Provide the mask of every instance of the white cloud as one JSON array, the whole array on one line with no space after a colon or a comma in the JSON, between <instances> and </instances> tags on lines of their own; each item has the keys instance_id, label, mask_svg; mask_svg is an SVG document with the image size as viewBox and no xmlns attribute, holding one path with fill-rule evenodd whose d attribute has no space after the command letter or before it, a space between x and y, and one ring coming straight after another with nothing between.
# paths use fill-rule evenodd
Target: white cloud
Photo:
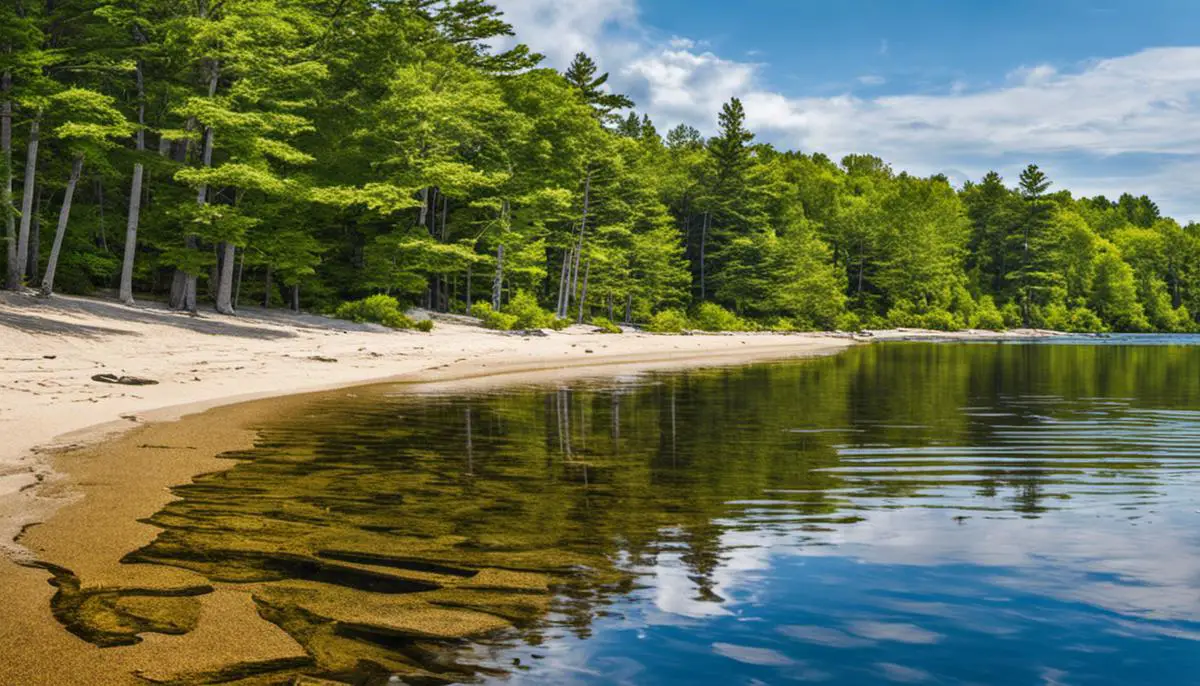
<instances>
[{"instance_id":1,"label":"white cloud","mask_svg":"<svg viewBox=\"0 0 1200 686\"><path fill-rule=\"evenodd\" d=\"M1015 68L1003 85L971 90L961 81L950 84L944 93L858 97L848 92L827 97L797 96L781 93L765 85L765 65L728 58L698 47L698 41L678 36L657 39L639 20L637 0L498 0L524 41L548 55L552 65L562 67L578 49L595 55L604 69L612 72L614 89L628 93L665 129L682 121L712 134L720 105L735 95L745 102L749 124L760 138L782 146L826 153L835 158L854 151L880 155L899 168L923 174L955 167L977 178L993 166L1009 173L1030 160L1051 168L1059 156L1074 160L1055 181L1072 191L1130 181L1124 190L1158 196L1163 207L1186 217L1200 216L1200 200L1174 190L1180 179L1161 172L1164 159L1200 166L1200 128L1193 124L1200 112L1200 47L1151 48L1129 55L1100 59L1065 71L1045 64ZM1119 155L1142 155L1159 159L1142 173L1098 178L1081 172L1080 160L1109 158ZM876 76L861 77L862 85L876 85ZM881 54L889 50L886 39L880 43Z\"/></svg>"},{"instance_id":2,"label":"white cloud","mask_svg":"<svg viewBox=\"0 0 1200 686\"><path fill-rule=\"evenodd\" d=\"M859 83L868 86L877 86L885 84L887 80L883 77L878 75L864 75L857 79Z\"/></svg>"}]
</instances>

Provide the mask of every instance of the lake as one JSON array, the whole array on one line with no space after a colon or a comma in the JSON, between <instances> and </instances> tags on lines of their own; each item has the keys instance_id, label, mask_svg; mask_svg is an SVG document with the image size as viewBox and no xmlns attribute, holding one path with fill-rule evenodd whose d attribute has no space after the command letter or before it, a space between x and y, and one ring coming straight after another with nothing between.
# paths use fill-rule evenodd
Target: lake
<instances>
[{"instance_id":1,"label":"lake","mask_svg":"<svg viewBox=\"0 0 1200 686\"><path fill-rule=\"evenodd\" d=\"M249 584L263 617L283 627L314 656L311 665L279 665L275 677L303 673L353 683L681 684L685 683L1195 684L1200 669L1200 348L1189 338L1114 338L1015 344L890 343L862 346L819 360L527 386L469 394L421 392L395 385L317 396L303 412L262 425L257 447L235 455L233 468L175 489L179 499L151 519L163 533L126 559L197 570L217 584ZM107 601L102 608L58 600L59 615L76 633L105 646L131 642L135 630L187 630L187 599L175 598L155 612Z\"/></svg>"}]
</instances>

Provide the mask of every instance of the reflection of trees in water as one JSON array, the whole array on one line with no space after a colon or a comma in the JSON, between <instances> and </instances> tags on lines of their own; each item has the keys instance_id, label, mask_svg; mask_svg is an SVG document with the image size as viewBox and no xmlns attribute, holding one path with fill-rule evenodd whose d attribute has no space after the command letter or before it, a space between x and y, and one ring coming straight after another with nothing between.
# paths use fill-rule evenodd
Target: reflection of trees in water
<instances>
[{"instance_id":1,"label":"reflection of trees in water","mask_svg":"<svg viewBox=\"0 0 1200 686\"><path fill-rule=\"evenodd\" d=\"M554 389L527 389L466 399L369 393L317 399L304 416L285 418L263 429L256 447L233 469L176 489L179 498L152 519L164 532L129 559L195 569L218 583L253 583L263 614L297 638L315 658L315 673L360 677L396 673L435 680L472 674L478 662L460 650L457 637L488 637L499 646L517 640L536 645L559 629L587 636L596 617L639 582L638 570L670 551L687 569L700 601L721 602L714 578L722 564L726 527L755 508L801 516L803 522L783 525L814 532L853 521L854 510L872 507L873 498L908 498L913 506L957 477L986 499L1011 493L1010 507L1027 515L1043 511L1050 487L1069 484L1054 467L1061 455L1010 454L1017 460L957 462L955 452L929 453L928 447L991 446L1009 440L1004 432L1037 429L1047 417L1081 398L1110 397L1196 401L1200 362L1196 354L1078 347L887 345L856 349L838 357L801 363L673 374L627 383L594 383ZM1040 393L1051 400L1035 408L1013 400ZM971 407L1003 408L1005 412L972 414ZM1075 454L1075 466L1104 457ZM1004 501L976 504L1004 509Z\"/></svg>"}]
</instances>

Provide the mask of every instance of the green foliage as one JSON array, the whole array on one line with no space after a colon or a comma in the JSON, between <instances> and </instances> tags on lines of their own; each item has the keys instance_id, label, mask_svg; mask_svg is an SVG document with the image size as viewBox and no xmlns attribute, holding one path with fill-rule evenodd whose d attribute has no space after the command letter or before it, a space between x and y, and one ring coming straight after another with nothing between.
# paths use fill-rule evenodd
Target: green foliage
<instances>
[{"instance_id":1,"label":"green foliage","mask_svg":"<svg viewBox=\"0 0 1200 686\"><path fill-rule=\"evenodd\" d=\"M653 315L645 327L647 331L655 333L674 334L682 333L690 328L690 324L685 313L678 310L663 310Z\"/></svg>"},{"instance_id":2,"label":"green foliage","mask_svg":"<svg viewBox=\"0 0 1200 686\"><path fill-rule=\"evenodd\" d=\"M971 321L971 328L995 331L1002 331L1008 327L1004 315L996 305L994 299L991 295L984 295L979 300ZM1019 313L1014 313L1014 316L1019 316Z\"/></svg>"},{"instance_id":3,"label":"green foliage","mask_svg":"<svg viewBox=\"0 0 1200 686\"><path fill-rule=\"evenodd\" d=\"M858 314L854 312L845 312L837 317L834 328L839 331L850 332L857 332L864 329L862 321Z\"/></svg>"},{"instance_id":4,"label":"green foliage","mask_svg":"<svg viewBox=\"0 0 1200 686\"><path fill-rule=\"evenodd\" d=\"M504 331L508 331L513 329L517 326L518 317L514 315L494 310L489 303L482 302L474 305L471 310L471 315L477 318L485 328Z\"/></svg>"},{"instance_id":5,"label":"green foliage","mask_svg":"<svg viewBox=\"0 0 1200 686\"><path fill-rule=\"evenodd\" d=\"M432 331L434 327L434 323L432 319L424 319L416 322L415 327L418 331L425 332L427 333Z\"/></svg>"},{"instance_id":6,"label":"green foliage","mask_svg":"<svg viewBox=\"0 0 1200 686\"><path fill-rule=\"evenodd\" d=\"M478 310L493 328L561 328L570 321L647 320L662 330L797 330L899 326L930 328L1053 326L1074 330L1193 331L1200 311L1200 228L1166 219L1148 196L1073 198L1033 164L1010 183L994 172L957 190L942 176L920 177L894 170L879 157L859 153L837 160L757 143L746 104L733 97L714 114L715 136L681 124L662 137L651 119L610 86L604 65L581 53L563 73L544 67L495 7L483 0L326 3L264 0L188 3L161 0L69 2L47 10L37 3L0 9L0 71L11 75L16 173L35 120L42 139L36 182L38 197L60 199L74 160L86 162L59 261L59 287L76 293L113 286L119 271L118 229L128 210L135 163L145 170L134 285L162 296L183 274L195 279L201 297L219 290L212 276L232 247L243 293L270 304L288 303L296 287L307 305L324 309L380 291L446 311ZM56 206L40 209L42 228L55 227ZM498 275L501 312L478 305L491 300Z\"/></svg>"},{"instance_id":7,"label":"green foliage","mask_svg":"<svg viewBox=\"0 0 1200 686\"><path fill-rule=\"evenodd\" d=\"M712 302L700 303L691 319L692 325L697 329L710 332L728 332L745 331L749 328L746 322L731 312Z\"/></svg>"},{"instance_id":8,"label":"green foliage","mask_svg":"<svg viewBox=\"0 0 1200 686\"><path fill-rule=\"evenodd\" d=\"M618 334L622 333L622 329L607 318L603 317L594 317L591 321L592 325L598 328L598 332L606 334Z\"/></svg>"},{"instance_id":9,"label":"green foliage","mask_svg":"<svg viewBox=\"0 0 1200 686\"><path fill-rule=\"evenodd\" d=\"M554 314L541 308L536 299L531 293L520 289L507 304L502 307L502 312L515 318L512 326L507 328L528 329L548 329L560 330L569 324L569 320L561 320L555 317Z\"/></svg>"},{"instance_id":10,"label":"green foliage","mask_svg":"<svg viewBox=\"0 0 1200 686\"><path fill-rule=\"evenodd\" d=\"M357 322L369 322L378 323L391 328L407 330L418 327L418 324L402 312L398 301L393 297L381 294L377 294L360 300L342 303L334 312L335 317Z\"/></svg>"}]
</instances>

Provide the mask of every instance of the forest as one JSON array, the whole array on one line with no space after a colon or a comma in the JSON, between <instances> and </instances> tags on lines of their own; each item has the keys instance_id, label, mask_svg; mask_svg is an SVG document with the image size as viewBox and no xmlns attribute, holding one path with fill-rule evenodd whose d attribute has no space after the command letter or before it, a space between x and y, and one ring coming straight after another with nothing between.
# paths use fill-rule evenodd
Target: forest
<instances>
[{"instance_id":1,"label":"forest","mask_svg":"<svg viewBox=\"0 0 1200 686\"><path fill-rule=\"evenodd\" d=\"M122 301L159 300L178 310L235 313L240 306L286 307L331 313L373 295L439 311L488 314L533 307L555 322L636 323L658 330L790 330L922 327L939 329L1039 327L1070 331L1186 332L1200 330L1200 227L1163 217L1149 197L1075 197L1031 163L1015 180L991 173L958 189L943 176L913 177L866 153L833 160L818 151L782 150L757 140L736 97L714 113L715 136L682 124L661 131L629 98L610 89L602 66L583 53L562 73L544 66L495 7L481 0L6 0L0 8L0 190L7 288L72 293L111 291Z\"/></svg>"}]
</instances>

